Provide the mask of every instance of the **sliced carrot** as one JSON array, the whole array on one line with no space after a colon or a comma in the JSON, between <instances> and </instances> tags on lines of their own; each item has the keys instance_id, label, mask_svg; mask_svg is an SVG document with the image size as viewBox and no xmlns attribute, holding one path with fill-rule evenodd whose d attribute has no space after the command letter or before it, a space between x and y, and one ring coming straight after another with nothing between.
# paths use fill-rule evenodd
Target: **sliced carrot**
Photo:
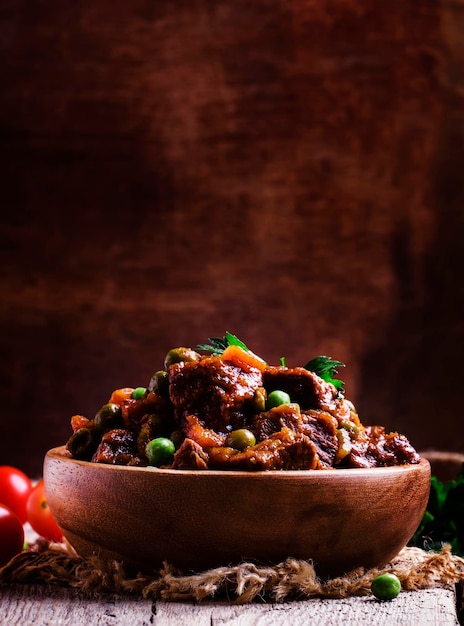
<instances>
[{"instance_id":1,"label":"sliced carrot","mask_svg":"<svg viewBox=\"0 0 464 626\"><path fill-rule=\"evenodd\" d=\"M202 448L206 448L220 446L224 445L226 436L211 429L208 429L201 425L197 417L193 415L188 415L186 418L185 432L187 437L199 444Z\"/></svg>"},{"instance_id":2,"label":"sliced carrot","mask_svg":"<svg viewBox=\"0 0 464 626\"><path fill-rule=\"evenodd\" d=\"M121 405L124 400L130 399L131 395L135 388L127 387L123 388L117 389L113 391L110 398L108 402L114 404Z\"/></svg>"},{"instance_id":3,"label":"sliced carrot","mask_svg":"<svg viewBox=\"0 0 464 626\"><path fill-rule=\"evenodd\" d=\"M222 360L229 361L238 366L244 369L251 367L256 368L262 371L267 367L267 364L259 357L252 352L248 352L244 350L239 346L233 345L229 345L222 354Z\"/></svg>"},{"instance_id":4,"label":"sliced carrot","mask_svg":"<svg viewBox=\"0 0 464 626\"><path fill-rule=\"evenodd\" d=\"M93 426L93 422L87 418L81 415L74 415L71 419L71 427L74 433L75 432L82 428L92 428Z\"/></svg>"}]
</instances>

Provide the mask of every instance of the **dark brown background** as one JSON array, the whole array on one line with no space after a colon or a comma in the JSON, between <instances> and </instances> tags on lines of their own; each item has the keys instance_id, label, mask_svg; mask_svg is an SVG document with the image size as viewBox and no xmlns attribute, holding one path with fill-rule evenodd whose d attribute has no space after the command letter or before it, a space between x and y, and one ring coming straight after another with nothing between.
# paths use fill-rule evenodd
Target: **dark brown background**
<instances>
[{"instance_id":1,"label":"dark brown background","mask_svg":"<svg viewBox=\"0 0 464 626\"><path fill-rule=\"evenodd\" d=\"M462 96L464 85L464 2L426 0L320 0L184 2L180 0L5 1L0 11L1 264L1 386L0 461L40 475L44 451L68 438L72 413L94 414L115 387L145 385L171 346L194 345L229 329L270 362L286 355L288 365L302 364L318 353L328 354L348 364L340 373L364 423L379 423L406 433L418 448L463 449L460 427L464 373L463 340L464 336L462 264L464 121Z\"/></svg>"}]
</instances>

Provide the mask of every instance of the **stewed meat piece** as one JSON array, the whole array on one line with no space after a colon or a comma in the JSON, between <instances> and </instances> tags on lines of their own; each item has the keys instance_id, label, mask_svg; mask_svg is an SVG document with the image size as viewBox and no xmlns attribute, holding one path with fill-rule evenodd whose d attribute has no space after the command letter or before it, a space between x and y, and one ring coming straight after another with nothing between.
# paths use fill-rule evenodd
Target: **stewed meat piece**
<instances>
[{"instance_id":1,"label":"stewed meat piece","mask_svg":"<svg viewBox=\"0 0 464 626\"><path fill-rule=\"evenodd\" d=\"M92 458L92 462L121 465L141 465L145 463L138 457L136 447L136 440L133 433L125 429L113 429L104 433L96 451Z\"/></svg>"},{"instance_id":2,"label":"stewed meat piece","mask_svg":"<svg viewBox=\"0 0 464 626\"><path fill-rule=\"evenodd\" d=\"M198 362L184 362L173 364L169 369L169 396L174 408L175 416L179 426L183 426L185 415L197 415L202 422L210 428L222 433L245 426L248 417L253 411L253 400L255 392L262 384L262 374L260 370L253 368L243 369L229 362L224 361L216 357L206 357Z\"/></svg>"},{"instance_id":3,"label":"stewed meat piece","mask_svg":"<svg viewBox=\"0 0 464 626\"><path fill-rule=\"evenodd\" d=\"M92 420L78 414L72 418L73 435L68 439L67 450L76 458L101 463L132 465L153 465L178 469L252 470L256 471L310 469L326 470L338 468L387 466L420 462L419 456L406 437L396 432L386 433L382 426L363 426L354 407L339 389L344 385L324 369L319 368L320 376L310 369L317 366L311 361L306 367L271 366L236 342L224 348L222 340L214 339L215 354L206 356L186 348L172 349L166 356L163 370L156 371L147 388L123 388L114 392ZM340 362L327 361L328 357L316 357L327 367ZM154 454L153 450L169 450L169 456ZM235 339L229 334L226 339Z\"/></svg>"}]
</instances>

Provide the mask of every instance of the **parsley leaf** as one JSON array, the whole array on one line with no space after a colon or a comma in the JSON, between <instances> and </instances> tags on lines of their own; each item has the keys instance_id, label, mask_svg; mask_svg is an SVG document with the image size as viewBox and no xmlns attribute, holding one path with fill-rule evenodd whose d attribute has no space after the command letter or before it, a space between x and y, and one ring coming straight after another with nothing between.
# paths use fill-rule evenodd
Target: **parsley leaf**
<instances>
[{"instance_id":1,"label":"parsley leaf","mask_svg":"<svg viewBox=\"0 0 464 626\"><path fill-rule=\"evenodd\" d=\"M426 510L419 526L408 545L419 547L428 550L441 550L444 544L449 544L453 553L460 556L464 556L464 464L456 480L444 482L439 481L435 475L431 477L429 498Z\"/></svg>"},{"instance_id":2,"label":"parsley leaf","mask_svg":"<svg viewBox=\"0 0 464 626\"><path fill-rule=\"evenodd\" d=\"M304 367L306 369L313 372L325 381L333 384L342 393L344 389L344 382L338 379L334 378L337 373L338 368L346 366L342 362L335 360L323 355L320 355L309 361Z\"/></svg>"},{"instance_id":3,"label":"parsley leaf","mask_svg":"<svg viewBox=\"0 0 464 626\"><path fill-rule=\"evenodd\" d=\"M334 360L329 357L321 355L314 358L305 365L304 368L315 373L327 382L333 384L341 394L344 389L344 382L335 378L338 368L346 366L342 362ZM238 346L247 352L252 352L238 337L227 331L223 337L211 337L208 339L209 343L198 344L196 349L210 353L213 355L219 355L223 353L227 347L233 345ZM285 357L281 357L280 362L282 366L286 366L286 361Z\"/></svg>"},{"instance_id":4,"label":"parsley leaf","mask_svg":"<svg viewBox=\"0 0 464 626\"><path fill-rule=\"evenodd\" d=\"M226 348L231 345L235 345L238 346L247 352L250 352L249 348L239 339L234 335L227 331L226 332L224 338L212 337L208 339L210 343L208 344L198 344L196 349L204 351L210 352L214 355L218 355L223 353Z\"/></svg>"}]
</instances>

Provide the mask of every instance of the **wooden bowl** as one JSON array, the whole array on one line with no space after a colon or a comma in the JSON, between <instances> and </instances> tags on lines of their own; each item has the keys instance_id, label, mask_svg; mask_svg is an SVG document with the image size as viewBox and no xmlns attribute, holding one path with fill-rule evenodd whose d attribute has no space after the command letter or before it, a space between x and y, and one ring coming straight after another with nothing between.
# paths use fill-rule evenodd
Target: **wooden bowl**
<instances>
[{"instance_id":1,"label":"wooden bowl","mask_svg":"<svg viewBox=\"0 0 464 626\"><path fill-rule=\"evenodd\" d=\"M63 446L47 452L44 464L44 478L49 505L65 537L81 556L94 554L121 561L144 572L153 572L165 561L185 571L235 564L244 560L265 564L279 563L289 557L313 560L318 574L323 577L338 575L359 566L372 567L385 564L407 544L421 521L428 499L430 480L430 464L423 458L419 464L384 468L327 470L250 472L205 470L201 471L160 469L97 464L71 459Z\"/></svg>"}]
</instances>

